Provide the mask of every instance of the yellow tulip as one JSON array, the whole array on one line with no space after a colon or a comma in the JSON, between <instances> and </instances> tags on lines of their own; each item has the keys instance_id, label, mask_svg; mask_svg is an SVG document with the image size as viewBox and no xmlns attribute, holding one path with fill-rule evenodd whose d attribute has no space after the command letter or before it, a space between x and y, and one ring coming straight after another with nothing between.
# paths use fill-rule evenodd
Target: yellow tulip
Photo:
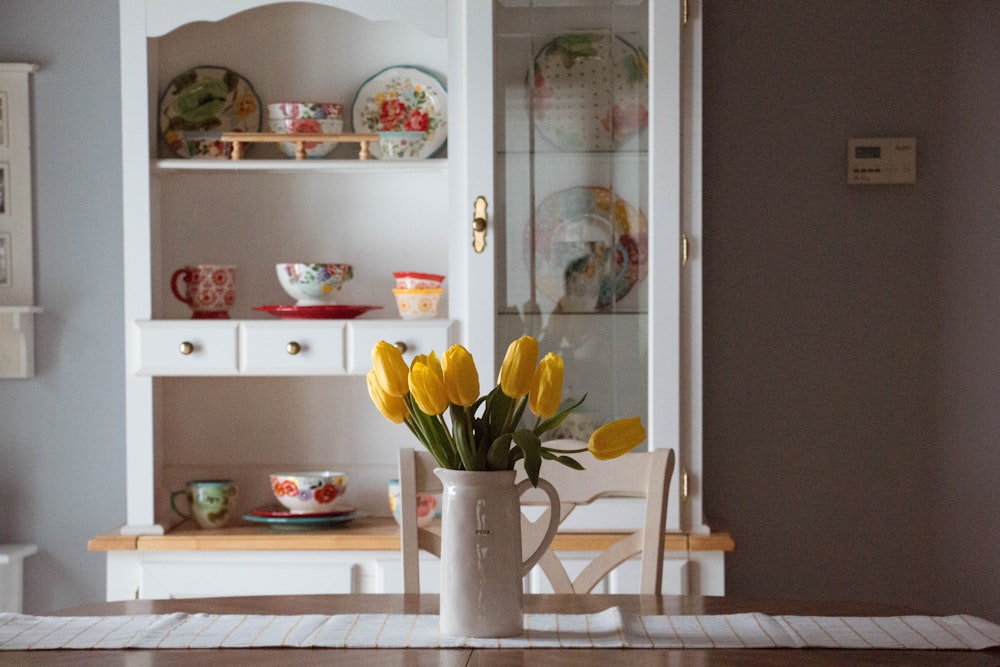
<instances>
[{"instance_id":1,"label":"yellow tulip","mask_svg":"<svg viewBox=\"0 0 1000 667\"><path fill-rule=\"evenodd\" d=\"M588 449L596 459L603 460L615 458L628 452L646 439L646 432L639 417L633 417L614 421L598 428L589 438Z\"/></svg>"},{"instance_id":2,"label":"yellow tulip","mask_svg":"<svg viewBox=\"0 0 1000 667\"><path fill-rule=\"evenodd\" d=\"M437 415L443 413L448 407L449 403L447 394L442 377L427 363L419 362L413 364L409 374L409 386L410 392L418 407L425 413L429 415Z\"/></svg>"},{"instance_id":3,"label":"yellow tulip","mask_svg":"<svg viewBox=\"0 0 1000 667\"><path fill-rule=\"evenodd\" d=\"M443 373L442 362L433 349L427 356L425 362L431 370L435 372L443 381L444 374Z\"/></svg>"},{"instance_id":4,"label":"yellow tulip","mask_svg":"<svg viewBox=\"0 0 1000 667\"><path fill-rule=\"evenodd\" d=\"M537 340L529 336L523 336L510 344L501 366L498 381L502 391L506 396L517 399L529 393L534 377L534 372L539 353Z\"/></svg>"},{"instance_id":5,"label":"yellow tulip","mask_svg":"<svg viewBox=\"0 0 1000 667\"><path fill-rule=\"evenodd\" d=\"M465 407L471 406L479 397L479 375L472 356L464 346L456 344L449 348L443 355L442 364L445 385L449 400L451 403Z\"/></svg>"},{"instance_id":6,"label":"yellow tulip","mask_svg":"<svg viewBox=\"0 0 1000 667\"><path fill-rule=\"evenodd\" d=\"M397 424L404 422L408 415L408 411L405 402L401 397L391 396L383 391L378 381L374 370L370 370L366 377L369 395L380 412L390 421Z\"/></svg>"},{"instance_id":7,"label":"yellow tulip","mask_svg":"<svg viewBox=\"0 0 1000 667\"><path fill-rule=\"evenodd\" d=\"M564 371L564 365L562 357L550 352L545 355L539 363L535 371L531 390L529 396L529 409L537 416L544 419L551 417L557 410L561 402Z\"/></svg>"},{"instance_id":8,"label":"yellow tulip","mask_svg":"<svg viewBox=\"0 0 1000 667\"><path fill-rule=\"evenodd\" d=\"M375 376L382 391L391 396L398 397L405 396L408 392L408 376L409 370L403 358L402 352L395 346L381 339L373 348L371 353L373 369Z\"/></svg>"}]
</instances>

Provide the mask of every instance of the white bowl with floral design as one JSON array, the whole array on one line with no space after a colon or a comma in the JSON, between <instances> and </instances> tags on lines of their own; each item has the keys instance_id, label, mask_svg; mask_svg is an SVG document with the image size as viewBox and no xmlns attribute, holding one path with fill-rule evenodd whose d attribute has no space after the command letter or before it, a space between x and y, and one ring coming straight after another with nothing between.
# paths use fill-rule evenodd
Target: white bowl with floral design
<instances>
[{"instance_id":1,"label":"white bowl with floral design","mask_svg":"<svg viewBox=\"0 0 1000 667\"><path fill-rule=\"evenodd\" d=\"M335 298L346 283L353 278L353 265L342 263L278 263L275 268L281 286L289 296L296 300L296 305L302 306L317 305L331 305L335 303Z\"/></svg>"},{"instance_id":2,"label":"white bowl with floral design","mask_svg":"<svg viewBox=\"0 0 1000 667\"><path fill-rule=\"evenodd\" d=\"M339 134L343 128L343 120L339 118L270 118L268 122L273 133L292 135L325 134ZM303 141L303 147L307 158L320 158L325 156L337 145L336 141L321 142L313 141ZM298 146L296 141L281 141L279 147L286 156L294 158L297 156Z\"/></svg>"},{"instance_id":3,"label":"white bowl with floral design","mask_svg":"<svg viewBox=\"0 0 1000 667\"><path fill-rule=\"evenodd\" d=\"M292 513L316 513L331 512L347 490L348 473L340 471L308 471L303 472L273 473L269 474L272 491L277 501Z\"/></svg>"}]
</instances>

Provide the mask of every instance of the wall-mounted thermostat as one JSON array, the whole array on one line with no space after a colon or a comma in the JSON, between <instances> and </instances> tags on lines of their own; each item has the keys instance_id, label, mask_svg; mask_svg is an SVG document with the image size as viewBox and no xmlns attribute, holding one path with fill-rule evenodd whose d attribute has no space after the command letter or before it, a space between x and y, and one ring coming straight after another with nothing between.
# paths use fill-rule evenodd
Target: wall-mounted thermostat
<instances>
[{"instance_id":1,"label":"wall-mounted thermostat","mask_svg":"<svg viewBox=\"0 0 1000 667\"><path fill-rule=\"evenodd\" d=\"M902 138L865 138L848 140L847 179L849 184L911 184L916 182L916 137L904 137Z\"/></svg>"}]
</instances>

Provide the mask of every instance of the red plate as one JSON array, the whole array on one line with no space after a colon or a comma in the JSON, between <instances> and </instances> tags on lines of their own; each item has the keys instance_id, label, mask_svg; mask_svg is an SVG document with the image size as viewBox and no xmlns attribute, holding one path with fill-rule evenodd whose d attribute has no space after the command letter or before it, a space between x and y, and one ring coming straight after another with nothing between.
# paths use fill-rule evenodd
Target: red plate
<instances>
[{"instance_id":1,"label":"red plate","mask_svg":"<svg viewBox=\"0 0 1000 667\"><path fill-rule=\"evenodd\" d=\"M382 306L366 305L341 305L334 304L330 305L301 306L295 305L266 305L254 308L254 310L263 311L287 319L353 319L371 310L383 308Z\"/></svg>"},{"instance_id":2,"label":"red plate","mask_svg":"<svg viewBox=\"0 0 1000 667\"><path fill-rule=\"evenodd\" d=\"M357 511L355 507L347 505L340 505L331 511L311 513L292 512L280 505L270 505L254 509L251 513L256 516L271 518L311 518L332 517L345 515L353 513Z\"/></svg>"}]
</instances>

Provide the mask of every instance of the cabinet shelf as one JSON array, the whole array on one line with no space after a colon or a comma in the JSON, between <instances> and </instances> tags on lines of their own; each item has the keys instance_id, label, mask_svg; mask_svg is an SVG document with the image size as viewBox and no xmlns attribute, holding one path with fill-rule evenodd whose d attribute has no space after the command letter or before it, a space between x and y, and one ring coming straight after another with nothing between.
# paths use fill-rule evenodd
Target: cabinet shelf
<instances>
[{"instance_id":1,"label":"cabinet shelf","mask_svg":"<svg viewBox=\"0 0 1000 667\"><path fill-rule=\"evenodd\" d=\"M153 174L166 175L174 173L208 172L225 173L245 173L249 172L285 174L310 173L349 173L356 174L365 173L388 174L421 173L447 173L447 158L435 158L423 160L401 160L389 161L346 159L309 159L305 160L283 159L260 159L246 158L241 160L209 159L155 159L151 164Z\"/></svg>"}]
</instances>

